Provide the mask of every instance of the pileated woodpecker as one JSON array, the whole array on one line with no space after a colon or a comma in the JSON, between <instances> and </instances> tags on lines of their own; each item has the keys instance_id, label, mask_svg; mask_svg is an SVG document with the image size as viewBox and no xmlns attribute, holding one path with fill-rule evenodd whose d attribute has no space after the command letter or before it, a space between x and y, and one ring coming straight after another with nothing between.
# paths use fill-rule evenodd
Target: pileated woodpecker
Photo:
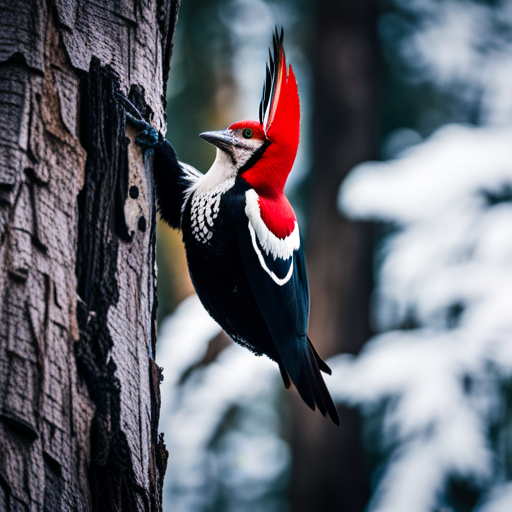
<instances>
[{"instance_id":1,"label":"pileated woodpecker","mask_svg":"<svg viewBox=\"0 0 512 512\"><path fill-rule=\"evenodd\" d=\"M329 367L318 355L308 336L309 292L304 251L295 214L283 191L296 156L299 141L300 108L297 84L292 68L287 68L283 46L283 30L279 35L276 30L273 41L273 57L270 53L259 111L259 121L249 120L236 122L223 131L200 133L201 138L217 147L216 159L205 176L189 165L179 162L171 144L146 123L135 108L124 98L124 102L138 117L127 112L128 121L140 130L136 140L142 147L154 149L154 174L159 211L163 219L172 227L182 230L190 274L199 298L208 312L235 341L259 355L265 354L278 364L285 387L289 388L292 381L306 404L314 410L315 406L339 425L338 413L320 372L331 374Z\"/></svg>"}]
</instances>

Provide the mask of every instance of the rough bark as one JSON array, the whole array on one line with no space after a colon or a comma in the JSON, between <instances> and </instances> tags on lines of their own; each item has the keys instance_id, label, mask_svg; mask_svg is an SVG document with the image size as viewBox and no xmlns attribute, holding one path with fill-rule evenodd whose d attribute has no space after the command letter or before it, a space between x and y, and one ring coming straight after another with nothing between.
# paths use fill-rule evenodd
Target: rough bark
<instances>
[{"instance_id":1,"label":"rough bark","mask_svg":"<svg viewBox=\"0 0 512 512\"><path fill-rule=\"evenodd\" d=\"M132 96L157 129L164 129L164 94L179 0L151 2L121 0L110 2L65 0L16 2L0 1L0 114L2 121L0 140L0 511L156 511L161 509L161 489L167 454L158 430L160 372L154 361L156 337L155 215L150 157L144 158L132 141L134 134L125 125L124 113L114 99L116 88Z\"/></svg>"},{"instance_id":2,"label":"rough bark","mask_svg":"<svg viewBox=\"0 0 512 512\"><path fill-rule=\"evenodd\" d=\"M369 226L344 219L337 209L337 197L340 184L350 170L360 162L377 157L379 127L378 52L376 30L377 0L320 0L315 3L316 15L316 34L313 46L314 89L313 104L313 172L311 186L310 222L308 230L307 257L311 296L310 336L322 356L327 357L340 352L357 353L370 334L369 319L369 304L372 285L372 234ZM316 510L342 510L346 512L362 511L367 497L367 489L359 419L356 412L340 407L341 428L337 429L319 415L295 406L292 437L294 456L291 496L293 512Z\"/></svg>"}]
</instances>

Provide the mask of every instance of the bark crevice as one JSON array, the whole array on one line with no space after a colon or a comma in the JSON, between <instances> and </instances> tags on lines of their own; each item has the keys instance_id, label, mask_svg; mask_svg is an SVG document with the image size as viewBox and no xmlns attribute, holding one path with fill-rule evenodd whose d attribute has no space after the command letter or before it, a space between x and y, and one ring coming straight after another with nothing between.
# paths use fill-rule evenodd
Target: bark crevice
<instances>
[{"instance_id":1,"label":"bark crevice","mask_svg":"<svg viewBox=\"0 0 512 512\"><path fill-rule=\"evenodd\" d=\"M78 322L80 334L75 350L79 376L85 380L90 397L96 408L91 428L89 479L94 510L101 511L122 509L128 511L137 511L140 497L144 505L144 510L149 510L148 492L139 486L131 460L130 448L121 425L121 385L116 375L117 366L109 355L114 343L108 325L108 312L119 300L117 273L119 238L127 243L132 241L124 215L124 204L128 196L128 140L125 134L126 129L124 111L115 98L115 91L119 89L118 75L109 67L102 67L98 59L93 59L90 70L81 80L81 142L87 153L84 184L78 198L77 288L80 299L78 306Z\"/></svg>"}]
</instances>

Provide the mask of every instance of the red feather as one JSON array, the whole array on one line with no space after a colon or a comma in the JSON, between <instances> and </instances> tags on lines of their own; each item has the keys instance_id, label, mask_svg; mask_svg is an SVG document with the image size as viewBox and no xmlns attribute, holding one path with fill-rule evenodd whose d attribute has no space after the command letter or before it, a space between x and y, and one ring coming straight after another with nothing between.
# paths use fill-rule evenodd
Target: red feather
<instances>
[{"instance_id":1,"label":"red feather","mask_svg":"<svg viewBox=\"0 0 512 512\"><path fill-rule=\"evenodd\" d=\"M293 209L288 200L284 194L280 194L279 196L271 198L260 196L259 201L261 217L267 228L277 237L283 239L290 235L293 231L295 227L296 219Z\"/></svg>"}]
</instances>

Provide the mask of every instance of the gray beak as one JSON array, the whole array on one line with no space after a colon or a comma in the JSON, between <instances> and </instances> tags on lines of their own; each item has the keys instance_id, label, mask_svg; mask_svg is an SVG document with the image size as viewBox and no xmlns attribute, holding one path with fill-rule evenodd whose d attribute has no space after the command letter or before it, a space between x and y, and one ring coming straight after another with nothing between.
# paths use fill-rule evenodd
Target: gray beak
<instances>
[{"instance_id":1,"label":"gray beak","mask_svg":"<svg viewBox=\"0 0 512 512\"><path fill-rule=\"evenodd\" d=\"M200 138L222 150L229 152L236 145L236 141L232 134L227 131L214 131L201 133L199 136Z\"/></svg>"}]
</instances>

